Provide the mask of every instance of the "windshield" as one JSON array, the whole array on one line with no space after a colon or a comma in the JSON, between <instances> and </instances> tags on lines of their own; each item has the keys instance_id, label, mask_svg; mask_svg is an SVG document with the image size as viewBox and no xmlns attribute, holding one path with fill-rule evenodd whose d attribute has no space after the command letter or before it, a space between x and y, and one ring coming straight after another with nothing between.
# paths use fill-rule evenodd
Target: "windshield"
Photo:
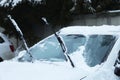
<instances>
[{"instance_id":1,"label":"windshield","mask_svg":"<svg viewBox=\"0 0 120 80\"><path fill-rule=\"evenodd\" d=\"M69 55L76 51L80 46L84 46L85 48L84 52L82 56L83 56L87 65L91 66L91 67L101 63L105 61L111 50L116 40L116 37L111 35L88 35L86 36L78 34L79 35L75 34L70 34L72 35L60 35L63 39L68 50L68 53ZM61 61L65 60L65 58L61 47L57 39L54 35L53 35L39 43L30 49L30 51L32 54L32 55L35 59L42 60Z\"/></svg>"},{"instance_id":2,"label":"windshield","mask_svg":"<svg viewBox=\"0 0 120 80\"><path fill-rule=\"evenodd\" d=\"M60 45L56 37L54 35L46 39L42 42L40 42L37 46L33 47L30 51L35 59L39 59L50 60L56 59L65 60L64 54ZM85 44L85 40L86 38L84 36L80 35L62 35L62 37L64 41L66 46L67 46L68 52L69 53L71 53L77 50L78 47Z\"/></svg>"}]
</instances>

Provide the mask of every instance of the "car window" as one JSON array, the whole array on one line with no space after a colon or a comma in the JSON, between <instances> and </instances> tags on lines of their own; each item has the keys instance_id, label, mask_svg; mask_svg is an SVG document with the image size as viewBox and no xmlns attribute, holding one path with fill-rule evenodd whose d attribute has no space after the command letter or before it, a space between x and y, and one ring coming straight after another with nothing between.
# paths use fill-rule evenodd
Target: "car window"
<instances>
[{"instance_id":1,"label":"car window","mask_svg":"<svg viewBox=\"0 0 120 80\"><path fill-rule=\"evenodd\" d=\"M4 41L0 36L0 43L3 43Z\"/></svg>"},{"instance_id":2,"label":"car window","mask_svg":"<svg viewBox=\"0 0 120 80\"><path fill-rule=\"evenodd\" d=\"M79 47L84 45L86 41L86 37L83 35L82 35L78 34L80 35L74 34L70 35L60 35L62 36L66 46L68 50L68 54L70 54L77 50Z\"/></svg>"},{"instance_id":3,"label":"car window","mask_svg":"<svg viewBox=\"0 0 120 80\"><path fill-rule=\"evenodd\" d=\"M84 54L85 60L88 65L92 67L98 64L100 64L106 60L112 48L116 41L116 37L111 35L93 35L89 36L89 37L86 43L85 48Z\"/></svg>"},{"instance_id":4,"label":"car window","mask_svg":"<svg viewBox=\"0 0 120 80\"><path fill-rule=\"evenodd\" d=\"M64 54L60 45L60 44L55 36L54 35L46 39L42 42L41 42L37 45L31 49L30 48L30 52L31 52L33 57L36 59L52 60L56 59L59 60L57 59L61 60L65 60ZM69 54L75 51L79 46L84 45L85 41L85 37L82 35L60 35L63 39L65 43L68 50L68 52ZM27 57L26 55L25 57Z\"/></svg>"}]
</instances>

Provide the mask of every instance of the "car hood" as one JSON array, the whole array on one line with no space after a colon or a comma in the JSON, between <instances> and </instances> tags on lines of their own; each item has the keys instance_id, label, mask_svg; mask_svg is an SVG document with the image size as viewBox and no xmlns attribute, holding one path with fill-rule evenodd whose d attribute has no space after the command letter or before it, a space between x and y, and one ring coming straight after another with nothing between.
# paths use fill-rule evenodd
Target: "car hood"
<instances>
[{"instance_id":1,"label":"car hood","mask_svg":"<svg viewBox=\"0 0 120 80\"><path fill-rule=\"evenodd\" d=\"M66 67L64 63L55 64L57 63L44 62L40 62L42 61L31 63L26 62L20 63L22 62L7 61L5 61L1 63L0 66L0 80L79 80L89 74L88 73L88 72L81 70L78 68L73 68L66 63L67 64Z\"/></svg>"}]
</instances>

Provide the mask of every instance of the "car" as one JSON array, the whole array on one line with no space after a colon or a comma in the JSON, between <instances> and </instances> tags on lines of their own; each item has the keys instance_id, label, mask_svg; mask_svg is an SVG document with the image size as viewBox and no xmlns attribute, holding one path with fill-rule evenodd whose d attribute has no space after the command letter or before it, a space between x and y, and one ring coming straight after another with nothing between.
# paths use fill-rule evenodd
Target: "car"
<instances>
[{"instance_id":1,"label":"car","mask_svg":"<svg viewBox=\"0 0 120 80\"><path fill-rule=\"evenodd\" d=\"M12 58L16 56L15 55L14 50L15 52L13 44L11 43L5 34L1 33L0 34L0 61L12 59Z\"/></svg>"},{"instance_id":2,"label":"car","mask_svg":"<svg viewBox=\"0 0 120 80\"><path fill-rule=\"evenodd\" d=\"M73 68L73 70L77 68L79 68L78 72L79 71L83 73L82 74L77 72L78 78L78 80L113 80L117 80L116 76L114 73L115 65L120 49L120 26L114 26L104 25L102 26L95 26L91 27L87 26L72 26L63 28L54 34L53 34L42 40L30 48L28 54L28 51L21 51L19 54L18 61L31 61L31 59L36 60L42 62L46 61L54 64L60 65L58 64L62 63L64 64L63 66L67 65L68 62ZM31 58L29 55L30 53L32 56ZM74 66L71 65L71 61L72 62ZM46 73L45 76L50 75ZM61 47L62 44L65 47ZM66 57L66 53L68 56L70 57ZM73 80L77 80L77 79L70 79ZM43 75L42 73L38 75ZM57 74L53 75L56 76ZM43 71L46 72L46 70ZM56 35L57 33L57 37ZM39 67L40 69L40 66Z\"/></svg>"}]
</instances>

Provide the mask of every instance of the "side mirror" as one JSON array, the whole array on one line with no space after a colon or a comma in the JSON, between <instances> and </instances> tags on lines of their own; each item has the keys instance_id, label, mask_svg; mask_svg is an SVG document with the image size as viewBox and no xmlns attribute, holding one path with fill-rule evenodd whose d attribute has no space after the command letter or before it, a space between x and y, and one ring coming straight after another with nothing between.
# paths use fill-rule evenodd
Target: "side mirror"
<instances>
[{"instance_id":1,"label":"side mirror","mask_svg":"<svg viewBox=\"0 0 120 80\"><path fill-rule=\"evenodd\" d=\"M114 74L120 77L120 67L115 67Z\"/></svg>"}]
</instances>

